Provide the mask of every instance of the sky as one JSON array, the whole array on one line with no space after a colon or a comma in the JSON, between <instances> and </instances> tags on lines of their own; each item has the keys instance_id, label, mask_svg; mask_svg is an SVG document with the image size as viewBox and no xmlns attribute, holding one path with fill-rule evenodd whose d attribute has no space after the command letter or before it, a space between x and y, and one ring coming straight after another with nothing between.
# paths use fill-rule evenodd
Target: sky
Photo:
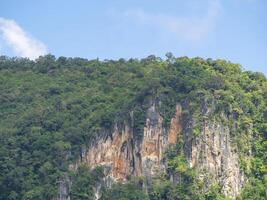
<instances>
[{"instance_id":1,"label":"sky","mask_svg":"<svg viewBox=\"0 0 267 200\"><path fill-rule=\"evenodd\" d=\"M94 59L144 58L150 55L155 55L164 58L167 52L171 52L177 57L183 56L219 59L225 59L235 63L240 63L245 70L259 71L267 74L267 0L163 0L99 0L95 1L89 0L47 0L43 1L29 0L0 0L0 55L27 57L31 59L50 53L56 56L79 57Z\"/></svg>"}]
</instances>

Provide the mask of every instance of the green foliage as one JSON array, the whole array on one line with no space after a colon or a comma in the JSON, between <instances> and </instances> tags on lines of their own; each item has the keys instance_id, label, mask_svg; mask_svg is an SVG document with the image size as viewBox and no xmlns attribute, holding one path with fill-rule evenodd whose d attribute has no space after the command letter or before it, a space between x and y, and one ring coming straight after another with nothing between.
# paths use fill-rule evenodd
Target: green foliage
<instances>
[{"instance_id":1,"label":"green foliage","mask_svg":"<svg viewBox=\"0 0 267 200\"><path fill-rule=\"evenodd\" d=\"M141 138L147 109L152 100L157 102L166 127L170 124L177 102L182 103L186 109L183 113L184 120L192 116L197 120L193 125L195 135L199 135L204 119L205 105L213 107L210 115L221 121L226 119L231 122L233 141L239 149L241 165L247 176L251 178L244 190L243 197L249 199L249 191L258 191L254 194L263 194L261 189L264 182L263 178L266 174L267 148L266 140L267 136L266 127L267 110L266 106L267 90L267 82L264 74L242 71L239 65L222 60L217 60L181 57L176 59L172 54L168 53L166 62L152 55L142 60L130 59L108 60L104 61L62 57L56 58L52 55L43 56L34 61L22 58L9 58L4 56L0 56L0 200L21 199L51 199L57 195L58 189L58 182L68 172L68 166L76 160L90 143L93 137L103 129L112 129L114 123L134 118L134 137ZM160 198L197 198L193 194L198 195L194 173L186 165L184 157L176 150L168 152L170 169L180 174L187 185L174 187L166 179L162 185L155 185L155 194L160 193ZM91 194L94 177L87 169L79 169L74 180L74 185L72 191L73 198L79 199ZM140 187L132 185L120 185L116 190L127 190L141 191ZM85 188L78 188L79 184L83 184Z\"/></svg>"},{"instance_id":2,"label":"green foliage","mask_svg":"<svg viewBox=\"0 0 267 200\"><path fill-rule=\"evenodd\" d=\"M179 174L185 173L188 169L187 161L186 160L184 156L185 155L177 155L176 157L168 161L168 166L169 168L174 170L177 173L181 173Z\"/></svg>"},{"instance_id":3,"label":"green foliage","mask_svg":"<svg viewBox=\"0 0 267 200\"><path fill-rule=\"evenodd\" d=\"M170 194L174 187L172 182L168 180L167 181L165 176L164 178L157 179L157 178L153 180L153 181L150 185L148 190L149 198L151 200L158 200L165 199L167 200L169 198Z\"/></svg>"},{"instance_id":4,"label":"green foliage","mask_svg":"<svg viewBox=\"0 0 267 200\"><path fill-rule=\"evenodd\" d=\"M221 193L221 186L217 184L213 184L215 185L210 186L209 190L204 194L204 199L207 200L231 200L230 198L224 197Z\"/></svg>"},{"instance_id":5,"label":"green foliage","mask_svg":"<svg viewBox=\"0 0 267 200\"><path fill-rule=\"evenodd\" d=\"M166 156L168 160L167 167L168 174L170 174L178 180L174 181L177 183L172 186L172 188L169 193L167 199L173 200L196 199L200 199L201 197L201 185L198 180L196 172L194 168L190 168L188 163L183 153L183 143L180 139L180 142L175 146L173 146L167 151Z\"/></svg>"},{"instance_id":6,"label":"green foliage","mask_svg":"<svg viewBox=\"0 0 267 200\"><path fill-rule=\"evenodd\" d=\"M94 198L94 193L93 188L96 184L97 181L101 181L99 180L103 177L103 173L101 168L97 168L92 171L87 166L83 165L82 165L76 170L78 171L73 172L71 175L72 182L70 194L70 198L74 200L93 200Z\"/></svg>"},{"instance_id":7,"label":"green foliage","mask_svg":"<svg viewBox=\"0 0 267 200\"><path fill-rule=\"evenodd\" d=\"M146 118L146 108L143 107L143 109L140 105L140 107L135 108L133 113L133 117L134 121L133 130L135 134L135 138L139 140L142 139L143 135L143 131Z\"/></svg>"},{"instance_id":8,"label":"green foliage","mask_svg":"<svg viewBox=\"0 0 267 200\"><path fill-rule=\"evenodd\" d=\"M265 176L263 180L262 180L255 178L250 178L248 182L245 186L242 191L242 193L238 199L239 200L265 200L267 197L267 189L266 191L267 185L267 179Z\"/></svg>"},{"instance_id":9,"label":"green foliage","mask_svg":"<svg viewBox=\"0 0 267 200\"><path fill-rule=\"evenodd\" d=\"M143 182L140 180L133 180L128 183L124 184L118 183L120 184L114 184L111 189L107 189L103 194L101 198L101 200L108 200L112 199L121 200L149 200L148 196L143 189Z\"/></svg>"}]
</instances>

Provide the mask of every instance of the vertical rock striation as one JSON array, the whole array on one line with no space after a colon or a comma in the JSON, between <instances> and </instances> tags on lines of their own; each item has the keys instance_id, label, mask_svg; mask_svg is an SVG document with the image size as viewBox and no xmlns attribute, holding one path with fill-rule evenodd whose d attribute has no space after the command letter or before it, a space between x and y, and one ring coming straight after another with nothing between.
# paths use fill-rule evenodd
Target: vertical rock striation
<instances>
[{"instance_id":1,"label":"vertical rock striation","mask_svg":"<svg viewBox=\"0 0 267 200\"><path fill-rule=\"evenodd\" d=\"M87 164L93 168L97 166L103 166L106 175L103 182L106 186L110 186L115 181L127 181L130 176L143 176L148 180L166 169L166 164L163 155L169 145L176 144L179 139L183 137L184 145L184 153L191 167L195 167L198 171L199 177L205 184L207 189L212 183L218 183L222 185L223 194L235 199L239 193L245 179L239 169L238 156L232 147L229 128L215 121L214 122L207 120L202 129L198 137L193 135L192 121L188 120L182 123L182 109L180 105L177 105L175 114L171 121L169 129L163 126L163 120L154 103L148 110L142 138L138 140L134 137L133 124L133 118L128 122L121 124L116 124L111 132L106 131L92 142L89 149L81 156L81 159L71 168L76 168L81 162ZM100 185L96 191L96 200L99 196Z\"/></svg>"},{"instance_id":2,"label":"vertical rock striation","mask_svg":"<svg viewBox=\"0 0 267 200\"><path fill-rule=\"evenodd\" d=\"M230 132L229 128L217 122L206 122L204 125L203 130L199 137L196 137L193 139L191 153L187 154L191 155L188 159L191 166L195 166L198 171L200 176L206 184L206 189L210 185L217 182L217 183L221 184L223 194L234 199L236 198L239 193L244 182L244 178L243 174L240 170L238 160L238 155L233 148L231 143Z\"/></svg>"},{"instance_id":3,"label":"vertical rock striation","mask_svg":"<svg viewBox=\"0 0 267 200\"><path fill-rule=\"evenodd\" d=\"M177 106L176 114L171 123L171 127L169 133L163 126L163 120L156 108L154 104L147 110L147 117L144 129L142 140L135 140L133 131L132 122L126 123L126 122L121 125L115 124L112 133L106 132L100 137L94 140L87 152L81 155L81 159L73 166L70 167L74 169L81 163L87 163L90 167L103 166L107 177L109 177L114 181L126 181L131 175L140 176L151 177L155 175L165 167L163 160L163 154L169 144L175 144L181 129L179 119L181 115L181 107Z\"/></svg>"}]
</instances>

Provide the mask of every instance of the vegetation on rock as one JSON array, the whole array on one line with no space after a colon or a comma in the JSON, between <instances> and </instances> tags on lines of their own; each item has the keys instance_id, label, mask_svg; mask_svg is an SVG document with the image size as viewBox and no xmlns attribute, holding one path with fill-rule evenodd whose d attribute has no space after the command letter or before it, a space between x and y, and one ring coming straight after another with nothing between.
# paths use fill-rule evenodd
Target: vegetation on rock
<instances>
[{"instance_id":1,"label":"vegetation on rock","mask_svg":"<svg viewBox=\"0 0 267 200\"><path fill-rule=\"evenodd\" d=\"M53 55L43 56L34 61L22 58L9 58L4 56L0 56L0 200L24 200L51 199L58 195L58 182L68 173L73 182L71 192L72 199L92 199L92 188L101 175L101 170L91 171L82 165L76 172L69 171L68 166L76 160L88 146L90 142L103 128L110 129L114 123L122 121L133 111L135 133L137 138L142 136L146 109L150 101L155 100L160 103L160 112L167 127L175 111L176 102L189 103L188 110L183 111L184 116L193 115L196 120L194 126L194 134L198 135L205 116L201 115L200 105L204 102L215 107L210 115L223 122L222 112L232 126L231 134L240 156L241 167L248 178L247 183L243 189L240 199L249 200L260 200L266 198L267 150L267 125L266 121L267 113L266 101L267 97L267 81L265 75L255 72L243 71L239 65L222 60L180 57L176 58L168 53L168 60L163 60L154 56L150 56L141 60L133 59L105 60L105 61L60 57L56 59ZM170 171L175 171L181 175L181 183L176 185L170 183L168 176L156 177L146 189L141 182L136 180L123 185L119 184L103 192L103 199L173 199L224 199L220 192L220 186L214 186L208 192L200 194L198 188L200 184L195 177L194 169L190 169L179 149L174 150L175 154L169 153L168 167Z\"/></svg>"}]
</instances>

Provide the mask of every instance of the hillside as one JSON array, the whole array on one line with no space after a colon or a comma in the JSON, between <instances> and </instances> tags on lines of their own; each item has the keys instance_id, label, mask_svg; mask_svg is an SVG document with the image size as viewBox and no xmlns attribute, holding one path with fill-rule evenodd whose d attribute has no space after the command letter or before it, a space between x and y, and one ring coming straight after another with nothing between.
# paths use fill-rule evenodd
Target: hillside
<instances>
[{"instance_id":1,"label":"hillside","mask_svg":"<svg viewBox=\"0 0 267 200\"><path fill-rule=\"evenodd\" d=\"M264 74L242 70L240 65L223 60L181 57L177 58L168 52L166 60L153 56L142 59L94 60L60 57L56 59L53 55L42 56L34 61L22 58L0 57L0 200L8 200L69 199L73 200L94 199L117 199L178 200L193 199L218 200L229 199L262 200L266 199L267 177L267 141L266 121L267 113L267 81Z\"/></svg>"}]
</instances>

